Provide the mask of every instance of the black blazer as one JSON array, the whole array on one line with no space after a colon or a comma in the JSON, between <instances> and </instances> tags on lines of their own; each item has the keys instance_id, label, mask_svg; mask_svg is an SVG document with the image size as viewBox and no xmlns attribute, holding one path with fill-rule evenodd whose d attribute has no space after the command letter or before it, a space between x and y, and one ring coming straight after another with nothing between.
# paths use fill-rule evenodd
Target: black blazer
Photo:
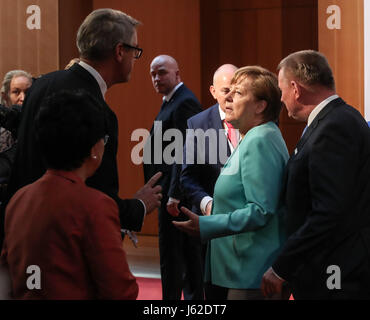
<instances>
[{"instance_id":1,"label":"black blazer","mask_svg":"<svg viewBox=\"0 0 370 320\"><path fill-rule=\"evenodd\" d=\"M41 77L34 82L28 93L22 108L22 117L18 133L18 145L11 176L9 181L6 205L11 196L19 189L24 186L33 182L42 176L46 169L41 157L38 144L35 139L35 133L34 122L35 116L44 98L51 94L61 90L69 90L84 89L93 95L103 107L105 111L107 125L106 127L109 138L102 161L101 165L94 175L86 181L87 185L97 189L105 193L114 199L117 203L119 207L121 226L129 230L140 231L142 225L144 214L144 208L141 202L136 199L125 200L118 198L118 177L116 157L118 145L118 122L115 114L105 102L98 84L94 77L87 71L78 64L74 64L70 69L53 72Z\"/></svg>"},{"instance_id":2,"label":"black blazer","mask_svg":"<svg viewBox=\"0 0 370 320\"><path fill-rule=\"evenodd\" d=\"M178 138L176 146L176 154L181 156L186 135L187 123L188 118L202 111L200 103L194 94L183 84L179 87L171 98L169 102L164 104L156 118L155 121L161 121L163 135L168 129L178 129L181 133L181 142ZM161 146L156 145L154 141L154 125L151 129L144 151L146 152L151 151L150 163L144 163L144 173L145 181L149 180L151 176L160 171L164 173L159 183L162 185L162 193L166 196L175 198L179 200L183 200L183 198L180 187L180 178L182 157L179 157L177 162L172 164L167 164L162 157L161 163L155 164L154 161L154 152L158 152L162 156L167 146L174 142L174 137L169 141L163 141Z\"/></svg>"},{"instance_id":3,"label":"black blazer","mask_svg":"<svg viewBox=\"0 0 370 320\"><path fill-rule=\"evenodd\" d=\"M370 297L370 138L370 130L361 114L338 97L326 106L316 117L299 142L287 165L287 182L285 194L286 215L285 220L289 237L285 246L273 267L277 274L289 281L297 298L343 298ZM341 290L328 290L327 281L331 274L328 266L337 265L341 271Z\"/></svg>"},{"instance_id":4,"label":"black blazer","mask_svg":"<svg viewBox=\"0 0 370 320\"><path fill-rule=\"evenodd\" d=\"M180 179L181 185L188 200L192 206L192 211L201 215L200 204L202 199L206 196L213 197L214 187L221 170L231 152L227 140L220 116L219 111L219 105L216 104L206 110L192 117L188 121L188 129L200 129L205 132L209 129L215 129L216 135L215 143L210 146L210 140L205 139L204 147L198 151L198 140L191 135L187 135L186 143L184 147L184 162ZM189 149L194 151L191 159L186 159L187 151L190 153ZM188 148L190 143L194 145L192 149ZM217 154L210 155L210 151Z\"/></svg>"}]
</instances>

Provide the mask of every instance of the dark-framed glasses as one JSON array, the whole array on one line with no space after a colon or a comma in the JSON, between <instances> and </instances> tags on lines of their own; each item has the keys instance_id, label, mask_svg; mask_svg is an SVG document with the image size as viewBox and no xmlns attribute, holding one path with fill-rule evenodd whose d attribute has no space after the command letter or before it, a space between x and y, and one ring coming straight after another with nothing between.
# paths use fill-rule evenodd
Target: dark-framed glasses
<instances>
[{"instance_id":1,"label":"dark-framed glasses","mask_svg":"<svg viewBox=\"0 0 370 320\"><path fill-rule=\"evenodd\" d=\"M123 43L121 44L127 48L134 50L135 50L134 53L135 54L134 57L135 59L139 59L142 56L143 50L142 48L132 46L125 43Z\"/></svg>"},{"instance_id":2,"label":"dark-framed glasses","mask_svg":"<svg viewBox=\"0 0 370 320\"><path fill-rule=\"evenodd\" d=\"M104 147L106 145L109 139L109 135L105 135L103 139L104 143Z\"/></svg>"}]
</instances>

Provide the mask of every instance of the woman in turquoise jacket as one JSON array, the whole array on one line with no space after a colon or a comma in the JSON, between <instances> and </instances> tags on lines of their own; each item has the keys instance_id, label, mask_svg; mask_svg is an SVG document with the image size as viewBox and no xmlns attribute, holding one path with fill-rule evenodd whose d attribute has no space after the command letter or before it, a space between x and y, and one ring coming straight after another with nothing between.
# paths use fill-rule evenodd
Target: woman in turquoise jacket
<instances>
[{"instance_id":1,"label":"woman in turquoise jacket","mask_svg":"<svg viewBox=\"0 0 370 320\"><path fill-rule=\"evenodd\" d=\"M183 211L190 217L187 222L173 222L177 227L190 234L201 237L202 242L208 242L205 269L205 281L221 287L228 288L228 299L264 299L260 289L261 280L264 273L271 265L278 253L284 241L280 200L283 187L285 166L289 156L285 142L276 123L281 110L281 92L278 86L276 75L261 67L255 66L247 66L237 70L232 81L232 88L227 98L226 111L226 120L239 130L241 138L239 145L227 161L215 185L211 216L197 216L184 207Z\"/></svg>"}]
</instances>

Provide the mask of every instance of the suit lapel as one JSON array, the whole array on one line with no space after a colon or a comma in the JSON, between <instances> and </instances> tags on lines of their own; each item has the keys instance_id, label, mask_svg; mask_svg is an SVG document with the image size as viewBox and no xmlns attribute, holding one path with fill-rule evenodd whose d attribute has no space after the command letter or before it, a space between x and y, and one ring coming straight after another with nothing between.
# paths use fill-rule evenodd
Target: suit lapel
<instances>
[{"instance_id":1,"label":"suit lapel","mask_svg":"<svg viewBox=\"0 0 370 320\"><path fill-rule=\"evenodd\" d=\"M219 111L219 106L217 103L213 108L210 115L209 120L209 128L213 128L217 130L217 144L219 148L218 153L219 151L219 155L223 155L226 154L228 158L231 154L231 151L229 146L222 122ZM219 130L223 130L221 135Z\"/></svg>"},{"instance_id":2,"label":"suit lapel","mask_svg":"<svg viewBox=\"0 0 370 320\"><path fill-rule=\"evenodd\" d=\"M219 105L217 104L213 106L211 111L210 116L208 119L208 128L213 128L217 130L218 131L219 129L223 129L222 126L222 122L219 113Z\"/></svg>"},{"instance_id":3,"label":"suit lapel","mask_svg":"<svg viewBox=\"0 0 370 320\"><path fill-rule=\"evenodd\" d=\"M155 121L162 121L166 119L167 119L168 115L170 112L171 108L175 105L174 102L177 96L181 94L185 90L187 90L186 86L183 83L175 92L172 96L170 100L167 102L163 102L162 104L159 112L155 119ZM150 132L151 136L153 136L154 132L154 125L153 125Z\"/></svg>"}]
</instances>

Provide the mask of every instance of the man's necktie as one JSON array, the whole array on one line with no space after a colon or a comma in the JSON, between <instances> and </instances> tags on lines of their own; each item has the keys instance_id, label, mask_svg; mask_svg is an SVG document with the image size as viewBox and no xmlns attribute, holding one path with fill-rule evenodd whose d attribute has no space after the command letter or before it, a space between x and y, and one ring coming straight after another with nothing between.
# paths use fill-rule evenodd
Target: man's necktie
<instances>
[{"instance_id":1,"label":"man's necktie","mask_svg":"<svg viewBox=\"0 0 370 320\"><path fill-rule=\"evenodd\" d=\"M227 137L229 141L230 141L234 148L235 149L238 144L238 141L235 128L233 127L231 123L230 123L225 120L224 121L224 122L228 128Z\"/></svg>"},{"instance_id":2,"label":"man's necktie","mask_svg":"<svg viewBox=\"0 0 370 320\"><path fill-rule=\"evenodd\" d=\"M162 104L161 107L160 111L162 111L168 103L167 100L164 99Z\"/></svg>"},{"instance_id":3,"label":"man's necktie","mask_svg":"<svg viewBox=\"0 0 370 320\"><path fill-rule=\"evenodd\" d=\"M305 133L308 127L309 126L306 126L303 131L301 136L302 138Z\"/></svg>"}]
</instances>

